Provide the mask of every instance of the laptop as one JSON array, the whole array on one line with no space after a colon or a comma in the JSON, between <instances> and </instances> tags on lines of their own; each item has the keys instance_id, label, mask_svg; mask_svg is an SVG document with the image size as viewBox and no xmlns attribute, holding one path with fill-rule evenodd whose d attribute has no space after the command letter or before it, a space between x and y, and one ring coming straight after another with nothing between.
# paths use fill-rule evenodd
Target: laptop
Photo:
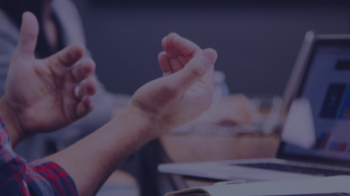
<instances>
[{"instance_id":1,"label":"laptop","mask_svg":"<svg viewBox=\"0 0 350 196\"><path fill-rule=\"evenodd\" d=\"M307 99L310 104L316 139L315 145L311 149L306 149L289 143L281 142L277 153L276 158L262 159L236 160L206 162L161 164L157 167L160 172L167 173L221 180L234 180L255 181L282 180L308 178L312 178L325 176L350 175L350 35L316 35L312 32L307 32L283 97L283 111L288 111L292 102L296 98Z\"/></svg>"}]
</instances>

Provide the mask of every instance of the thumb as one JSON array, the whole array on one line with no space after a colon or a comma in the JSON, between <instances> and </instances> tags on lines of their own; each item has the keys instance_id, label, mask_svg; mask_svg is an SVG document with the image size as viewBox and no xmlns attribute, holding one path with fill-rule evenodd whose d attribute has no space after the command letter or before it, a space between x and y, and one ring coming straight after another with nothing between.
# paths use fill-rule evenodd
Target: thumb
<instances>
[{"instance_id":1,"label":"thumb","mask_svg":"<svg viewBox=\"0 0 350 196\"><path fill-rule=\"evenodd\" d=\"M29 56L34 55L35 47L36 47L37 39L39 31L39 27L38 22L35 16L35 15L30 12L25 12L22 16L22 22L20 36L18 44L16 50L17 55L22 55Z\"/></svg>"},{"instance_id":2,"label":"thumb","mask_svg":"<svg viewBox=\"0 0 350 196\"><path fill-rule=\"evenodd\" d=\"M185 92L192 86L197 82L203 78L206 74L213 66L217 58L217 54L215 50L211 49L206 49L202 51L201 51L188 62L183 69L172 75L172 79L173 83L176 83L176 86L180 87L180 94L183 94ZM209 82L213 83L211 81L203 81L204 83ZM209 84L207 85L211 85L213 84Z\"/></svg>"}]
</instances>

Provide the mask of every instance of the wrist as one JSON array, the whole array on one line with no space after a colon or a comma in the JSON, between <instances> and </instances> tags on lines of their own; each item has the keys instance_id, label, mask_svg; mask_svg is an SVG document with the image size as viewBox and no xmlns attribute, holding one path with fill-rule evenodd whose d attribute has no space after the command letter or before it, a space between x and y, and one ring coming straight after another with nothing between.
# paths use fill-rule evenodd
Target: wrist
<instances>
[{"instance_id":1,"label":"wrist","mask_svg":"<svg viewBox=\"0 0 350 196\"><path fill-rule=\"evenodd\" d=\"M165 125L165 123L160 120L160 116L155 114L151 114L131 104L128 104L114 119L117 121L121 121L121 123L131 125L132 129L128 130L133 132L133 134L136 134L142 137L145 142L147 142L154 139L158 137L163 133L168 130Z\"/></svg>"},{"instance_id":2,"label":"wrist","mask_svg":"<svg viewBox=\"0 0 350 196\"><path fill-rule=\"evenodd\" d=\"M22 128L19 120L18 117L15 112L8 104L6 100L5 96L4 96L0 98L0 115L4 122L9 133L10 139L11 139L11 143L13 147L15 146L21 141L26 138L26 134L24 132Z\"/></svg>"}]
</instances>

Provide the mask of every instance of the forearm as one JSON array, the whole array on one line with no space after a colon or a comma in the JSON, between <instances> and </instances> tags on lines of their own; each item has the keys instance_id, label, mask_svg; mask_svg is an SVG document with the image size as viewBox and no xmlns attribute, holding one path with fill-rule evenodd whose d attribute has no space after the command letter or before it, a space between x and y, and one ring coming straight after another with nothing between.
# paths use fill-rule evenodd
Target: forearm
<instances>
[{"instance_id":1,"label":"forearm","mask_svg":"<svg viewBox=\"0 0 350 196\"><path fill-rule=\"evenodd\" d=\"M143 145L155 137L150 134L153 125L151 121L136 110L129 107L118 117L115 118L95 132L91 134L64 150L48 157L46 159L57 163L67 171L75 181L79 195L95 195L102 184L121 162Z\"/></svg>"}]
</instances>

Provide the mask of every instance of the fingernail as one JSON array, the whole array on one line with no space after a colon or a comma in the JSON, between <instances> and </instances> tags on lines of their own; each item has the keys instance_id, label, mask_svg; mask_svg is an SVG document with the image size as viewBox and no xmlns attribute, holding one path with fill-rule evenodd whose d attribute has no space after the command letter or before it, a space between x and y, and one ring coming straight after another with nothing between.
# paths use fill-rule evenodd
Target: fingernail
<instances>
[{"instance_id":1,"label":"fingernail","mask_svg":"<svg viewBox=\"0 0 350 196\"><path fill-rule=\"evenodd\" d=\"M217 55L215 51L211 49L207 49L203 51L202 54L204 58L204 59L208 65L210 65L214 64L215 60L216 62Z\"/></svg>"}]
</instances>

